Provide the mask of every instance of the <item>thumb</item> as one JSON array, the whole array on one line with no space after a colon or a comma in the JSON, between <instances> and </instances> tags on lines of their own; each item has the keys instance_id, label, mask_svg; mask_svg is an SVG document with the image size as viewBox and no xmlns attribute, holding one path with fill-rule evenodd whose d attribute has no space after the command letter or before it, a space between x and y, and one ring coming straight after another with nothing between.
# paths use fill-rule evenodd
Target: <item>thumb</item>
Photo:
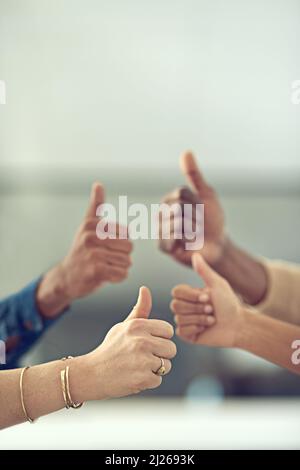
<instances>
[{"instance_id":1,"label":"thumb","mask_svg":"<svg viewBox=\"0 0 300 470\"><path fill-rule=\"evenodd\" d=\"M142 318L147 319L149 316L151 311L152 305L152 299L151 292L147 287L143 286L139 288L139 293L137 302L135 306L129 315L126 319L126 321L129 320L138 318Z\"/></svg>"},{"instance_id":2,"label":"thumb","mask_svg":"<svg viewBox=\"0 0 300 470\"><path fill-rule=\"evenodd\" d=\"M99 182L95 182L92 186L90 195L90 199L88 208L86 213L86 217L96 217L96 215L97 209L99 205L103 204L105 199L104 188Z\"/></svg>"},{"instance_id":3,"label":"thumb","mask_svg":"<svg viewBox=\"0 0 300 470\"><path fill-rule=\"evenodd\" d=\"M180 159L180 166L181 170L196 193L201 197L205 197L210 189L209 185L206 182L202 174L199 169L194 156L190 151L183 153Z\"/></svg>"},{"instance_id":4,"label":"thumb","mask_svg":"<svg viewBox=\"0 0 300 470\"><path fill-rule=\"evenodd\" d=\"M194 253L192 257L192 263L194 271L200 276L208 287L213 287L216 282L219 278L220 277L206 262L202 256L198 253Z\"/></svg>"}]
</instances>

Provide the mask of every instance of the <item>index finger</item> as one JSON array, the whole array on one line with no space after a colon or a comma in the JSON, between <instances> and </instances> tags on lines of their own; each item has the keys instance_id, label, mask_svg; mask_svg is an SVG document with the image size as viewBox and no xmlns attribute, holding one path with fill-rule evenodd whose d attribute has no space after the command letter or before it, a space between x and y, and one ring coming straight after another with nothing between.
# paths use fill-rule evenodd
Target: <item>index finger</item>
<instances>
[{"instance_id":1,"label":"index finger","mask_svg":"<svg viewBox=\"0 0 300 470\"><path fill-rule=\"evenodd\" d=\"M159 337L167 339L171 339L174 335L174 331L173 326L169 323L163 320L153 319L148 319L147 322L148 330L151 335L157 337Z\"/></svg>"},{"instance_id":2,"label":"index finger","mask_svg":"<svg viewBox=\"0 0 300 470\"><path fill-rule=\"evenodd\" d=\"M181 284L174 287L171 292L172 296L178 299L185 300L195 303L199 302L199 295L201 291L201 288L194 288L188 285L182 284Z\"/></svg>"}]
</instances>

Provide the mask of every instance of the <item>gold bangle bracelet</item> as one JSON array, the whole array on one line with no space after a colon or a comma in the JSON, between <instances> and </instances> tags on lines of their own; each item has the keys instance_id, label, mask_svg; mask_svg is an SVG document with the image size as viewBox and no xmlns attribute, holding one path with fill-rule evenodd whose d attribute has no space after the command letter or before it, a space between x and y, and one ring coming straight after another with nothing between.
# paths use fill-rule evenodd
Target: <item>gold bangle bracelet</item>
<instances>
[{"instance_id":1,"label":"gold bangle bracelet","mask_svg":"<svg viewBox=\"0 0 300 470\"><path fill-rule=\"evenodd\" d=\"M68 409L70 408L69 402L67 396L66 387L65 370L65 369L60 372L61 382L63 396L65 404L65 408Z\"/></svg>"},{"instance_id":2,"label":"gold bangle bracelet","mask_svg":"<svg viewBox=\"0 0 300 470\"><path fill-rule=\"evenodd\" d=\"M19 382L20 388L20 394L22 409L25 417L28 422L32 423L35 421L31 418L30 418L27 412L24 399L23 388L23 377L26 370L30 368L30 366L26 366L21 370L20 379L20 384Z\"/></svg>"},{"instance_id":3,"label":"gold bangle bracelet","mask_svg":"<svg viewBox=\"0 0 300 470\"><path fill-rule=\"evenodd\" d=\"M70 391L69 378L69 366L68 366L60 372L61 383L62 387L62 391L66 409L72 408L75 409L81 408L84 402L80 403L76 403L72 400ZM72 359L72 356L68 356L61 359L64 361L68 359Z\"/></svg>"}]
</instances>

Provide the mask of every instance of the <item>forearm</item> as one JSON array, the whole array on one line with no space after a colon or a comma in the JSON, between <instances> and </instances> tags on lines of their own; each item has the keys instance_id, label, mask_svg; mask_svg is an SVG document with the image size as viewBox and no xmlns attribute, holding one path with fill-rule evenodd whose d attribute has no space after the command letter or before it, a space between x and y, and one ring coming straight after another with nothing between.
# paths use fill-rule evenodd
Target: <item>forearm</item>
<instances>
[{"instance_id":1,"label":"forearm","mask_svg":"<svg viewBox=\"0 0 300 470\"><path fill-rule=\"evenodd\" d=\"M26 370L23 376L23 385L24 401L29 418L35 419L64 408L65 404L63 397L60 375L60 371L64 369L66 365L70 365L70 390L72 395L72 399L76 402L80 402L90 399L91 388L92 386L90 382L92 375L89 370L89 366L85 356L76 358L65 361L60 360L49 363L34 366ZM21 404L20 385L20 379L21 369L14 369L0 372L0 429L1 429L27 421Z\"/></svg>"},{"instance_id":2,"label":"forearm","mask_svg":"<svg viewBox=\"0 0 300 470\"><path fill-rule=\"evenodd\" d=\"M294 351L292 345L296 340L300 340L300 328L266 316L257 314L247 308L243 308L242 315L243 320L242 325L239 330L236 342L236 347L242 349L300 375L300 364L296 364L292 359Z\"/></svg>"},{"instance_id":3,"label":"forearm","mask_svg":"<svg viewBox=\"0 0 300 470\"><path fill-rule=\"evenodd\" d=\"M227 280L235 291L242 297L245 302L251 305L256 305L263 299L266 294L268 285L267 273L263 265L253 257L237 247L228 238L224 246L223 254L219 261L212 266L214 270Z\"/></svg>"}]
</instances>

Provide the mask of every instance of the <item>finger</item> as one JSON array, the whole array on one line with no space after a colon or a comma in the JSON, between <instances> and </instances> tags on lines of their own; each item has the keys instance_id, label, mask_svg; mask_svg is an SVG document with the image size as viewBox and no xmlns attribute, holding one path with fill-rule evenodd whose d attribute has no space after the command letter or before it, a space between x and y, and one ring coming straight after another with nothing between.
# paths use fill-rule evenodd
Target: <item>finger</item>
<instances>
[{"instance_id":1,"label":"finger","mask_svg":"<svg viewBox=\"0 0 300 470\"><path fill-rule=\"evenodd\" d=\"M103 250L106 251L106 258L109 264L117 266L126 268L128 269L132 264L131 257L127 254L119 252L112 252L109 250Z\"/></svg>"},{"instance_id":2,"label":"finger","mask_svg":"<svg viewBox=\"0 0 300 470\"><path fill-rule=\"evenodd\" d=\"M161 359L156 356L152 355L152 360L151 369L154 374L157 372L162 365ZM171 370L172 366L171 361L168 359L162 358L163 360L164 365L165 369L166 370L164 375L168 374Z\"/></svg>"},{"instance_id":3,"label":"finger","mask_svg":"<svg viewBox=\"0 0 300 470\"><path fill-rule=\"evenodd\" d=\"M157 337L168 339L171 339L174 335L174 331L173 326L169 323L163 320L152 319L148 321L147 326L148 331L152 336Z\"/></svg>"},{"instance_id":4,"label":"finger","mask_svg":"<svg viewBox=\"0 0 300 470\"><path fill-rule=\"evenodd\" d=\"M90 269L90 273L88 276L88 282L102 282L106 281L113 282L119 282L124 279L128 277L128 271L127 269L110 265L103 262L99 262L92 265Z\"/></svg>"},{"instance_id":5,"label":"finger","mask_svg":"<svg viewBox=\"0 0 300 470\"><path fill-rule=\"evenodd\" d=\"M199 300L199 296L201 292L201 288L194 288L188 285L184 284L179 284L172 289L171 294L174 298L186 301L197 303Z\"/></svg>"},{"instance_id":6,"label":"finger","mask_svg":"<svg viewBox=\"0 0 300 470\"><path fill-rule=\"evenodd\" d=\"M163 358L170 359L174 358L177 352L177 350L176 346L174 342L168 339L159 338L157 337L153 337L152 346L152 353L157 356Z\"/></svg>"},{"instance_id":7,"label":"finger","mask_svg":"<svg viewBox=\"0 0 300 470\"><path fill-rule=\"evenodd\" d=\"M128 268L133 264L129 255L125 253L112 251L100 245L98 248L94 248L89 252L89 258L93 261L105 262L105 263L119 267Z\"/></svg>"},{"instance_id":8,"label":"finger","mask_svg":"<svg viewBox=\"0 0 300 470\"><path fill-rule=\"evenodd\" d=\"M210 301L211 297L211 293L209 289L205 288L201 288L200 291L198 301L202 303L206 303Z\"/></svg>"},{"instance_id":9,"label":"finger","mask_svg":"<svg viewBox=\"0 0 300 470\"><path fill-rule=\"evenodd\" d=\"M151 292L147 287L143 286L139 289L139 293L136 305L128 316L126 320L130 320L138 318L141 318L148 319L149 316L151 311L152 305L152 297Z\"/></svg>"},{"instance_id":10,"label":"finger","mask_svg":"<svg viewBox=\"0 0 300 470\"><path fill-rule=\"evenodd\" d=\"M213 306L210 304L203 304L199 303L187 302L181 300L173 299L171 302L170 307L171 311L175 314L178 315L178 314L182 315L195 314L204 314L211 315L213 312Z\"/></svg>"},{"instance_id":11,"label":"finger","mask_svg":"<svg viewBox=\"0 0 300 470\"><path fill-rule=\"evenodd\" d=\"M177 335L186 339L189 339L197 337L200 334L207 329L203 326L193 325L190 325L186 326L181 326L176 329L176 333Z\"/></svg>"},{"instance_id":12,"label":"finger","mask_svg":"<svg viewBox=\"0 0 300 470\"><path fill-rule=\"evenodd\" d=\"M107 275L105 280L106 280L112 283L117 283L126 279L127 279L128 275L128 269L110 265L108 265Z\"/></svg>"},{"instance_id":13,"label":"finger","mask_svg":"<svg viewBox=\"0 0 300 470\"><path fill-rule=\"evenodd\" d=\"M103 204L105 199L104 188L100 183L96 182L92 185L90 196L90 199L88 207L86 214L86 217L95 217L97 214L97 208L102 204Z\"/></svg>"},{"instance_id":14,"label":"finger","mask_svg":"<svg viewBox=\"0 0 300 470\"><path fill-rule=\"evenodd\" d=\"M131 241L126 239L123 240L119 239L104 239L106 240L101 240L101 243L107 248L112 250L119 251L125 253L129 253L133 250L133 245Z\"/></svg>"},{"instance_id":15,"label":"finger","mask_svg":"<svg viewBox=\"0 0 300 470\"><path fill-rule=\"evenodd\" d=\"M162 377L155 374L151 373L151 375L148 382L147 389L153 389L157 388L161 385L162 381Z\"/></svg>"},{"instance_id":16,"label":"finger","mask_svg":"<svg viewBox=\"0 0 300 470\"><path fill-rule=\"evenodd\" d=\"M175 321L177 325L177 326L181 327L182 326L188 326L193 325L198 326L212 326L216 321L215 317L211 315L199 314L194 314L190 315L176 315L175 317Z\"/></svg>"},{"instance_id":17,"label":"finger","mask_svg":"<svg viewBox=\"0 0 300 470\"><path fill-rule=\"evenodd\" d=\"M133 245L131 241L126 239L109 239L111 238L104 239L100 239L97 237L96 230L84 230L83 236L83 242L86 248L97 247L102 247L106 249L114 252L118 252L128 254L132 251Z\"/></svg>"},{"instance_id":18,"label":"finger","mask_svg":"<svg viewBox=\"0 0 300 470\"><path fill-rule=\"evenodd\" d=\"M103 218L100 219L100 221L98 217L98 223L96 229L96 234L99 240L112 239L118 239L122 240L130 238L129 237L128 227L124 225L122 225L113 221L110 221Z\"/></svg>"},{"instance_id":19,"label":"finger","mask_svg":"<svg viewBox=\"0 0 300 470\"><path fill-rule=\"evenodd\" d=\"M206 182L202 174L199 169L194 156L191 152L185 152L180 159L180 166L183 173L186 177L191 186L197 194L201 197L205 197L211 192L211 188Z\"/></svg>"}]
</instances>

